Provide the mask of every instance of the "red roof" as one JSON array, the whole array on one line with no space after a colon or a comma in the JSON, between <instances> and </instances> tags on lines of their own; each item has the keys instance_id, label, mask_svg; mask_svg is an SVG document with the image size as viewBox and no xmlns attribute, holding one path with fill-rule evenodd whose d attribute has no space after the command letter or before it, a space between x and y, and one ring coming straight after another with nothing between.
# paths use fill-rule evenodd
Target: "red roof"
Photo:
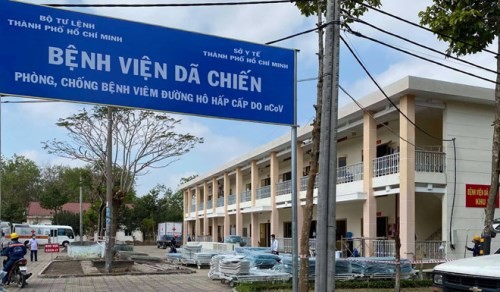
<instances>
[{"instance_id":1,"label":"red roof","mask_svg":"<svg viewBox=\"0 0 500 292\"><path fill-rule=\"evenodd\" d=\"M28 216L52 216L53 211L48 209L45 209L41 207L39 202L30 202L28 208ZM80 203L67 203L62 206L62 210L65 211L73 213L79 213L80 209ZM85 211L91 207L91 203L82 203L82 207L83 211Z\"/></svg>"}]
</instances>

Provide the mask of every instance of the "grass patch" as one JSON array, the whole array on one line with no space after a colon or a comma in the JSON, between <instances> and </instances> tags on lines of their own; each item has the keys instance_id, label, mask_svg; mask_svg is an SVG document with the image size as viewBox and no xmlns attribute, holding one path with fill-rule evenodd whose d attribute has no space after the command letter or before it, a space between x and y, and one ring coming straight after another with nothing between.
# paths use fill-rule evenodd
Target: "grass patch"
<instances>
[{"instance_id":1,"label":"grass patch","mask_svg":"<svg viewBox=\"0 0 500 292\"><path fill-rule=\"evenodd\" d=\"M335 281L335 289L387 289L394 288L394 280L361 280L344 281ZM241 283L236 286L236 291L241 292L271 291L292 291L292 283L279 283L273 284L269 282L260 282L258 283ZM423 288L432 286L432 280L401 280L401 288ZM312 291L314 290L314 283L311 283Z\"/></svg>"}]
</instances>

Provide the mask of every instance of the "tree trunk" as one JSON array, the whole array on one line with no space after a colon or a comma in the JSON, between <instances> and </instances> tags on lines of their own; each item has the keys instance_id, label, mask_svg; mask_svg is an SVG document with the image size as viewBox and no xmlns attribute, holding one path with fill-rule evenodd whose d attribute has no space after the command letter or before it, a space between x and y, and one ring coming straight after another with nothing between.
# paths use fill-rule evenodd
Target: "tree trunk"
<instances>
[{"instance_id":1,"label":"tree trunk","mask_svg":"<svg viewBox=\"0 0 500 292\"><path fill-rule=\"evenodd\" d=\"M401 278L401 253L400 255L401 248L401 244L399 226L400 228L399 220L398 220L396 233L395 237L396 257L396 269L395 282L394 291L396 292L400 292L401 290L401 286L400 282Z\"/></svg>"},{"instance_id":2,"label":"tree trunk","mask_svg":"<svg viewBox=\"0 0 500 292\"><path fill-rule=\"evenodd\" d=\"M311 166L307 184L306 197L306 203L304 209L304 213L300 241L300 257L299 284L298 291L309 291L309 235L313 212L313 194L319 165L318 163L320 143L320 126L321 116L322 98L323 76L323 31L321 27L318 31L318 60L319 64L317 90L317 103L315 107L316 112L316 116L313 122L312 137L311 162ZM322 25L322 15L320 9L318 9L318 26ZM318 6L320 6L318 1Z\"/></svg>"},{"instance_id":3,"label":"tree trunk","mask_svg":"<svg viewBox=\"0 0 500 292\"><path fill-rule=\"evenodd\" d=\"M490 226L494 219L495 207L495 203L498 191L500 160L500 94L500 74L497 74L495 92L495 115L493 132L492 155L491 184L485 212L485 218L483 235L485 239L484 248L484 254L490 254L491 242L491 235ZM500 72L500 58L497 56L497 72ZM497 39L498 51L500 54L500 36Z\"/></svg>"}]
</instances>

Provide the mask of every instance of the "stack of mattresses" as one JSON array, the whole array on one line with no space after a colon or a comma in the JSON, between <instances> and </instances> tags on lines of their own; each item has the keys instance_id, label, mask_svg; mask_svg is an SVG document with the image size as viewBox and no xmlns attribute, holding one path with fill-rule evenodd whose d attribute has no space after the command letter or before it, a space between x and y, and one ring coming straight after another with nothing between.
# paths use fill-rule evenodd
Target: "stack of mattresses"
<instances>
[{"instance_id":1,"label":"stack of mattresses","mask_svg":"<svg viewBox=\"0 0 500 292\"><path fill-rule=\"evenodd\" d=\"M174 263L180 263L182 258L182 254L178 253L167 253L166 255L166 259L171 262Z\"/></svg>"},{"instance_id":2,"label":"stack of mattresses","mask_svg":"<svg viewBox=\"0 0 500 292\"><path fill-rule=\"evenodd\" d=\"M218 253L208 252L199 252L194 254L194 260L199 264L210 264L212 257Z\"/></svg>"},{"instance_id":3,"label":"stack of mattresses","mask_svg":"<svg viewBox=\"0 0 500 292\"><path fill-rule=\"evenodd\" d=\"M259 253L267 253L271 254L271 250L272 251L270 247L235 247L234 251L237 253L247 254L252 253L258 252Z\"/></svg>"},{"instance_id":4,"label":"stack of mattresses","mask_svg":"<svg viewBox=\"0 0 500 292\"><path fill-rule=\"evenodd\" d=\"M240 257L227 257L229 258L224 258L220 260L219 264L219 268L220 272L221 273L225 275L244 275L249 274L250 266L250 264L248 260L243 259Z\"/></svg>"},{"instance_id":5,"label":"stack of mattresses","mask_svg":"<svg viewBox=\"0 0 500 292\"><path fill-rule=\"evenodd\" d=\"M365 276L385 275L390 276L394 276L396 273L396 261L395 257L355 257L347 259L351 262L352 266L353 273L363 274ZM401 275L409 275L414 273L412 266L409 260L405 259L401 259L400 263L401 271Z\"/></svg>"},{"instance_id":6,"label":"stack of mattresses","mask_svg":"<svg viewBox=\"0 0 500 292\"><path fill-rule=\"evenodd\" d=\"M187 245L189 246L184 246L182 250L182 258L191 260L194 259L194 254L197 253L201 252L202 246L200 245L196 246L192 245L194 246Z\"/></svg>"},{"instance_id":7,"label":"stack of mattresses","mask_svg":"<svg viewBox=\"0 0 500 292\"><path fill-rule=\"evenodd\" d=\"M220 255L215 255L211 258L210 265L210 269L208 273L209 278L214 279L220 279L220 261L225 258L232 258L237 257L241 259L244 257L242 256L236 256L232 254L218 254Z\"/></svg>"},{"instance_id":8,"label":"stack of mattresses","mask_svg":"<svg viewBox=\"0 0 500 292\"><path fill-rule=\"evenodd\" d=\"M281 258L278 256L273 254L256 252L249 252L245 257L245 259L249 261L251 267L255 267L259 269L271 269L280 262Z\"/></svg>"}]
</instances>

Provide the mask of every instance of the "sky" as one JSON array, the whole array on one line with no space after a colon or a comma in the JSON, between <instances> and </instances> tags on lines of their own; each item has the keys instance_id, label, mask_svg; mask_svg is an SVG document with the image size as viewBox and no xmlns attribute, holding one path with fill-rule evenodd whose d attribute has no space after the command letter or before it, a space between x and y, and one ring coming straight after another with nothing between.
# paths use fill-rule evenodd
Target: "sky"
<instances>
[{"instance_id":1,"label":"sky","mask_svg":"<svg viewBox=\"0 0 500 292\"><path fill-rule=\"evenodd\" d=\"M317 17L304 17L292 3L228 6L141 8L65 8L82 12L123 19L262 44L296 34L316 27ZM196 174L201 175L279 137L290 134L290 128L286 126L172 114L183 121L177 131L202 137L206 141L165 168L152 170L146 175L139 177L136 187L138 195L144 195L159 183L176 190L181 178ZM15 154L24 156L36 162L39 166L56 165L83 166L81 161L64 159L47 153L42 147L42 142L54 139L67 140L67 132L55 125L58 119L68 117L81 111L86 105L62 102L38 103L16 103L16 101L26 101L30 99L8 96L2 98L1 113L1 154L8 159ZM382 87L409 75L493 88L492 83L459 73L401 53L347 33L343 32L345 38L355 50L371 73ZM298 126L310 124L314 116L313 105L316 99L317 53L317 34L312 32L277 43L276 46L298 50L297 72ZM446 51L447 43L439 42L433 34L373 11L362 16L365 21L396 34L441 51ZM356 100L377 90L343 44L340 53L340 83ZM422 55L434 60L493 80L494 74L458 62L403 42L361 24L352 24L352 28L369 36ZM382 10L414 22L419 22L418 13L433 2L428 0L382 0ZM167 0L64 1L58 0L34 1L31 3L81 3L85 4L110 3L120 4L222 2L229 1ZM495 70L496 61L493 55L484 52L462 58L471 62ZM345 96L339 95L339 107L352 101ZM492 45L488 48L496 52L496 46Z\"/></svg>"}]
</instances>

